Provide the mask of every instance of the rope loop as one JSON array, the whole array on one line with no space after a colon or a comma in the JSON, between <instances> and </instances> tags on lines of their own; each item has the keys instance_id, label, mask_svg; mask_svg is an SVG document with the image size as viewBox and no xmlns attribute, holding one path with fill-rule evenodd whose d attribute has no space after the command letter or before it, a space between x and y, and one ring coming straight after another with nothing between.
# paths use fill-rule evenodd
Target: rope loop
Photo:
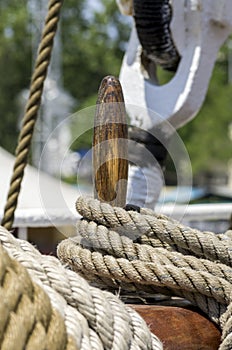
<instances>
[{"instance_id":1,"label":"rope loop","mask_svg":"<svg viewBox=\"0 0 232 350\"><path fill-rule=\"evenodd\" d=\"M222 235L217 235L211 232L204 232L184 226L174 220L161 215L157 215L150 210L141 208L140 212L113 207L106 203L102 203L95 199L79 197L76 203L77 210L84 218L77 223L77 235L61 242L58 247L58 257L72 269L100 286L115 289L121 288L121 292L142 291L149 293L162 293L168 295L183 297L201 309L210 319L218 324L222 330L222 342L219 350L230 349L232 333L232 305L231 301L232 279L232 247L231 232L229 231Z\"/></svg>"},{"instance_id":2,"label":"rope loop","mask_svg":"<svg viewBox=\"0 0 232 350\"><path fill-rule=\"evenodd\" d=\"M78 274L64 267L57 258L40 254L29 242L17 239L10 234L7 230L0 226L0 242L11 256L27 269L33 282L41 286L51 301L51 303L62 316L66 328L68 345L73 344L72 340L75 339L75 346L81 350L109 350L113 349L124 350L143 350L147 349L154 350L162 350L163 348L159 339L150 332L144 320L133 310L123 304L118 297L106 291L103 291L88 284L87 281ZM63 347L57 347L57 349L66 349ZM41 314L43 305L40 304ZM52 349L56 347L51 346L47 349Z\"/></svg>"}]
</instances>

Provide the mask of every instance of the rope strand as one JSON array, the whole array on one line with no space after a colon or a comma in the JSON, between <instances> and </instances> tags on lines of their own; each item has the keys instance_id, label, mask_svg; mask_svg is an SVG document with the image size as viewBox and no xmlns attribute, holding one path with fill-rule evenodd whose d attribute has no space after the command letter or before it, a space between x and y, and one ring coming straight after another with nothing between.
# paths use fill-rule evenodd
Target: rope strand
<instances>
[{"instance_id":1,"label":"rope strand","mask_svg":"<svg viewBox=\"0 0 232 350\"><path fill-rule=\"evenodd\" d=\"M0 336L1 344L1 349L5 350L14 349L17 343L17 349L57 349L64 349L71 350L78 349L76 341L67 330L63 319L60 313L52 306L48 297L41 287L31 280L25 268L16 261L10 258L1 245L0 247L0 293L1 303L0 307L1 311Z\"/></svg>"},{"instance_id":2,"label":"rope strand","mask_svg":"<svg viewBox=\"0 0 232 350\"><path fill-rule=\"evenodd\" d=\"M101 349L136 350L142 348L136 343L140 342L143 343L147 342L147 349L156 350L162 350L161 342L151 333L144 321L134 312L129 312L122 302L114 295L106 291L102 291L89 285L86 280L70 270L63 267L57 258L50 256L45 256L41 254L28 242L17 239L1 226L0 228L0 242L10 255L23 265L28 271L32 279L37 283L41 283L52 303L59 311L64 316L66 327L69 327L71 335L75 333L75 337L80 345L80 350ZM138 323L138 317L141 319Z\"/></svg>"},{"instance_id":3,"label":"rope strand","mask_svg":"<svg viewBox=\"0 0 232 350\"><path fill-rule=\"evenodd\" d=\"M126 210L88 198L80 198L76 201L76 208L83 217L77 224L77 236L63 241L58 246L58 257L73 270L84 276L95 284L100 282L101 287L105 285L113 290L120 287L122 291L144 291L152 293L159 292L169 295L174 295L186 298L208 315L210 319L218 324L222 330L222 342L219 350L231 349L232 313L231 293L232 287L232 267L231 263L232 241L229 233L222 235L217 235L211 232L204 232L184 226L174 220L161 215L157 215L149 210L141 209L140 213Z\"/></svg>"},{"instance_id":4,"label":"rope strand","mask_svg":"<svg viewBox=\"0 0 232 350\"><path fill-rule=\"evenodd\" d=\"M19 135L18 145L16 149L16 157L12 176L8 193L7 202L4 211L4 216L2 222L2 226L9 230L13 227L14 215L16 209L22 181L30 148L32 137L37 116L40 105L44 82L47 75L47 71L50 61L53 45L53 41L56 31L61 7L63 0L50 0L49 4L48 13L45 23L41 41L39 48L34 71L31 82L29 96L23 120L23 125Z\"/></svg>"}]
</instances>

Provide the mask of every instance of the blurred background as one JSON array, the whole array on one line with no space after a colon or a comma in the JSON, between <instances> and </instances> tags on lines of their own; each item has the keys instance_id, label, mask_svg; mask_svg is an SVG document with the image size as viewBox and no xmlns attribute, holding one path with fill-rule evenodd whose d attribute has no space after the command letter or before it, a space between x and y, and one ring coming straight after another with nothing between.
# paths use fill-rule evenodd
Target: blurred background
<instances>
[{"instance_id":1,"label":"blurred background","mask_svg":"<svg viewBox=\"0 0 232 350\"><path fill-rule=\"evenodd\" d=\"M14 226L14 232L18 237L27 239L37 245L42 252L48 253L55 252L57 242L69 235L75 234L75 224L77 217L75 209L75 201L79 194L77 188L81 186L81 194L90 193L92 178L91 147L92 142L94 109L98 88L103 77L107 75L119 75L120 68L129 37L132 19L120 14L115 1L101 0L70 0L64 2L61 11L61 18L55 41L51 64L46 81L40 111L33 138L32 148L29 161L35 168L29 168L27 177L19 203L19 209ZM190 156L193 174L190 203L226 203L230 206L232 197L232 36L220 50L204 104L197 116L189 123L178 131ZM13 154L16 146L34 63L48 4L48 0L1 0L0 5L0 153L1 216L3 213L8 183L12 169L13 159L5 150ZM160 203L175 203L177 190L182 193L178 197L181 203L186 203L186 194L190 191L184 187L177 189L176 168L168 157L165 174L165 186L160 198ZM190 225L223 233L228 227L228 216L232 209L227 209L223 215L217 210L220 215L204 227L201 215L196 223L187 218ZM160 84L165 84L173 77L170 73L158 68L157 72ZM70 118L70 121L57 128L69 116L78 111L82 111L78 118ZM40 186L35 184L37 180L36 166L48 174L40 175ZM56 200L54 193L59 194L62 186L62 196ZM61 183L53 177L60 178L71 185ZM209 220L214 214L215 208L208 215Z\"/></svg>"},{"instance_id":2,"label":"blurred background","mask_svg":"<svg viewBox=\"0 0 232 350\"><path fill-rule=\"evenodd\" d=\"M121 15L114 1L99 0L93 2L86 0L70 0L64 2L61 14L61 19L53 53L52 63L46 83L40 117L37 123L30 160L31 165L38 166L42 150L50 134L63 119L76 111L95 104L98 87L103 77L109 74L118 76L123 56L129 36L132 18ZM23 110L28 93L28 88L47 7L47 1L25 0L1 0L0 5L0 112L1 116L0 133L0 146L10 152L14 152L20 127ZM232 187L232 39L229 39L219 52L217 61L210 84L206 99L202 108L195 119L178 131L186 147L190 157L193 171L193 185L203 187L210 185ZM88 131L76 139L75 135L80 128L80 124L93 125L88 112L85 119L79 119L60 133L54 134L49 146L47 158L40 168L53 175L59 175L54 154L57 156L59 147L67 148L72 140L70 151L67 157L66 173L62 174L64 180L71 183L76 183L76 167L91 146L92 140L92 129ZM168 159L165 176L166 185L174 186L176 181L175 170L172 161ZM88 155L86 162L82 167L83 177L77 180L85 183L91 176L91 159ZM171 75L159 68L158 73L161 85L171 79Z\"/></svg>"}]
</instances>

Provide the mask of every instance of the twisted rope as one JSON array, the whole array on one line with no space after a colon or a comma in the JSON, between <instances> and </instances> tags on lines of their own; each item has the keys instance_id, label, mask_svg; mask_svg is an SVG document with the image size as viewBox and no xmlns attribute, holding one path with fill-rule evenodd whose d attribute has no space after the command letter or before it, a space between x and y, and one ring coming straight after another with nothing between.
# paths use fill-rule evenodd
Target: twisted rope
<instances>
[{"instance_id":1,"label":"twisted rope","mask_svg":"<svg viewBox=\"0 0 232 350\"><path fill-rule=\"evenodd\" d=\"M162 346L160 342L149 330L143 319L134 311L125 305L114 295L106 291L102 291L89 285L86 280L70 270L63 267L58 259L54 257L41 255L30 243L16 239L4 228L0 226L0 242L10 255L25 267L26 267L33 281L40 283L48 295L52 303L63 316L67 328L79 345L79 349L84 349L88 350L95 349L103 349L134 350L141 349L162 350Z\"/></svg>"},{"instance_id":2,"label":"twisted rope","mask_svg":"<svg viewBox=\"0 0 232 350\"><path fill-rule=\"evenodd\" d=\"M49 4L48 13L46 19L41 41L39 48L34 71L31 82L29 96L23 120L23 125L19 135L18 145L16 149L16 156L12 178L11 178L7 201L4 211L4 216L1 224L7 229L11 229L14 219L14 213L17 206L18 198L24 173L25 166L26 166L32 137L35 124L42 95L44 82L46 77L53 46L53 40L56 32L62 0L50 0Z\"/></svg>"},{"instance_id":3,"label":"twisted rope","mask_svg":"<svg viewBox=\"0 0 232 350\"><path fill-rule=\"evenodd\" d=\"M58 257L72 269L83 275L101 286L106 285L113 289L120 286L122 290L144 290L148 292L159 292L184 297L207 313L210 319L217 323L222 328L222 342L219 350L231 350L232 330L232 303L231 299L232 285L232 247L231 230L220 236L210 232L202 232L184 226L162 215L156 215L150 210L142 209L140 213L133 211L128 211L91 199L85 199L81 197L76 202L77 211L85 218L77 223L77 237L72 238L62 241L58 247Z\"/></svg>"},{"instance_id":4,"label":"twisted rope","mask_svg":"<svg viewBox=\"0 0 232 350\"><path fill-rule=\"evenodd\" d=\"M1 300L0 309L1 316L0 331L1 350L5 350L18 349L34 349L32 350L41 349L64 349L71 350L78 349L75 339L68 333L63 319L61 315L51 304L47 295L39 285L33 282L25 268L15 260L11 259L1 245L0 248L0 296Z\"/></svg>"}]
</instances>

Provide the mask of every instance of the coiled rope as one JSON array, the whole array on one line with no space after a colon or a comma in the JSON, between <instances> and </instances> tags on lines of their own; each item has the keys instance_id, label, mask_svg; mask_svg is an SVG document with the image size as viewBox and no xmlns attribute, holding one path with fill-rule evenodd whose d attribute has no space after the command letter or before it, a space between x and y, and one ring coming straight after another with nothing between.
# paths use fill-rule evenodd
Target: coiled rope
<instances>
[{"instance_id":1,"label":"coiled rope","mask_svg":"<svg viewBox=\"0 0 232 350\"><path fill-rule=\"evenodd\" d=\"M174 295L186 298L208 315L210 319L218 324L222 330L222 342L219 350L227 350L232 349L232 303L231 299L232 285L232 270L231 266L232 252L232 234L231 230L220 236L210 232L202 232L184 226L162 215L157 217L151 210L142 209L140 213L133 211L128 211L91 199L87 199L80 197L76 204L78 211L85 219L77 222L77 237L62 241L58 247L58 257L71 268L96 283L112 288L132 291L161 292L168 295Z\"/></svg>"},{"instance_id":2,"label":"coiled rope","mask_svg":"<svg viewBox=\"0 0 232 350\"><path fill-rule=\"evenodd\" d=\"M142 210L138 213L117 208L91 200L80 198L77 202L77 209L85 219L77 223L78 232L76 238L66 240L59 245L58 254L66 265L98 284L118 290L119 286L123 290L144 290L148 292L160 292L170 295L183 296L202 309L222 330L222 342L219 350L228 350L232 348L231 258L232 250L231 232L217 236L209 232L203 233L183 226L163 216L156 216L152 211ZM138 314L125 305L114 295L91 286L79 275L61 265L59 260L50 256L43 256L27 242L16 239L4 228L0 226L0 246L1 302L0 340L2 349L117 349L141 349L162 350L162 344L149 330L145 323ZM5 228L11 228L30 143L43 88L45 78L62 1L50 0L49 10L32 80L29 100L23 122L23 128L20 134L16 160L3 222Z\"/></svg>"},{"instance_id":3,"label":"coiled rope","mask_svg":"<svg viewBox=\"0 0 232 350\"><path fill-rule=\"evenodd\" d=\"M24 115L23 120L22 128L19 135L18 145L16 149L16 156L12 178L11 178L7 201L4 211L4 216L1 224L6 228L10 230L14 220L14 213L17 206L18 198L25 169L30 148L31 141L40 105L44 82L47 74L47 71L50 61L51 54L53 46L53 41L56 31L61 7L63 0L50 0L49 2L48 13L46 18L42 37L37 56L33 75L31 80L29 96Z\"/></svg>"},{"instance_id":4,"label":"coiled rope","mask_svg":"<svg viewBox=\"0 0 232 350\"><path fill-rule=\"evenodd\" d=\"M25 167L27 163L28 154L42 94L44 81L46 77L62 2L61 0L50 0L47 15L33 75L31 82L30 92L16 151L16 158L2 224L4 227L0 227L1 244L7 249L9 254L27 268L33 280L44 289L55 307L53 311L46 296L39 290L38 294L32 293L27 295L22 286L32 284L31 289L35 293L38 289L29 278L22 278L20 273L11 273L12 280L9 292L12 292L12 286L16 287L14 294L3 293L0 305L1 311L0 332L1 349L81 349L142 349L161 350L162 346L159 340L151 334L142 318L130 308L125 307L117 297L89 286L86 281L71 271L64 269L56 258L43 256L28 243L16 239L4 228L11 229ZM11 267L14 263L1 248L0 252L1 274L1 291L10 283L8 278ZM48 312L43 315L44 319L39 319L45 308ZM35 302L35 310L30 306L31 302ZM28 276L22 266L23 275ZM59 310L58 315L55 309ZM17 285L21 285L21 290Z\"/></svg>"},{"instance_id":5,"label":"coiled rope","mask_svg":"<svg viewBox=\"0 0 232 350\"><path fill-rule=\"evenodd\" d=\"M1 317L0 326L0 342L2 350L21 349L41 350L50 349L63 349L72 350L77 349L77 345L76 341L66 328L64 320L62 316L55 307L52 307L49 297L39 285L33 282L25 268L15 260L9 257L5 250L0 245L0 299L1 297L0 310Z\"/></svg>"},{"instance_id":6,"label":"coiled rope","mask_svg":"<svg viewBox=\"0 0 232 350\"><path fill-rule=\"evenodd\" d=\"M118 297L106 291L102 291L89 285L86 280L77 274L61 265L60 261L56 258L51 256L44 256L28 242L14 238L5 228L0 226L0 242L12 258L16 259L22 265L26 267L32 279L36 283L41 285L49 297L53 306L62 316L70 338L75 340L75 349L86 350L110 349L127 350L147 349L154 350L162 350L162 345L158 338L151 334L143 319L134 311L122 303ZM36 306L43 310L48 303L46 298L39 298L40 304ZM65 349L65 347L54 347L52 346L45 349ZM3 297L0 304L1 309L5 304L5 300ZM0 328L4 330L2 317L1 315ZM23 286L24 280L19 277L19 281ZM21 335L17 334L13 336L17 339ZM0 251L0 263L2 259L1 250ZM19 321L23 324L23 316ZM11 349L21 349L16 346ZM28 317L28 311L25 316ZM20 299L20 295L16 297ZM48 309L48 313L52 312ZM52 341L56 342L56 338Z\"/></svg>"}]
</instances>

